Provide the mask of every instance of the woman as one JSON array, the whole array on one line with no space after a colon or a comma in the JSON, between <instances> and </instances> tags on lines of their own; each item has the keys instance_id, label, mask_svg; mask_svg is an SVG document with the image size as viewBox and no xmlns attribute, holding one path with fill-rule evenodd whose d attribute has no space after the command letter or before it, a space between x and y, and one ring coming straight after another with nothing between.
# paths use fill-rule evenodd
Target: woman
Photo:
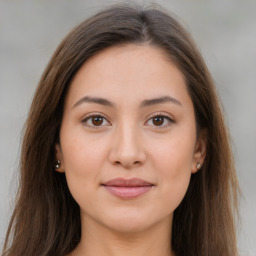
<instances>
[{"instance_id":1,"label":"woman","mask_svg":"<svg viewBox=\"0 0 256 256\"><path fill-rule=\"evenodd\" d=\"M235 228L233 213L237 208L237 193L238 187L228 137L213 81L201 56L189 35L176 20L162 10L120 5L102 11L75 28L62 42L54 54L42 77L34 98L26 125L21 156L21 177L16 206L9 226L3 255L69 255L73 256L108 255L147 255L176 256L237 255Z\"/></svg>"}]
</instances>

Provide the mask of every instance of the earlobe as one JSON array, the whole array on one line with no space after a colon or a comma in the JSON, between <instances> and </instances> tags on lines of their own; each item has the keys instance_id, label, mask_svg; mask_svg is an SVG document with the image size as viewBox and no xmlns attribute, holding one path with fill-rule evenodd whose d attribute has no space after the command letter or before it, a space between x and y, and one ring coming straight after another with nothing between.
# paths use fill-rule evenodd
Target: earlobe
<instances>
[{"instance_id":1,"label":"earlobe","mask_svg":"<svg viewBox=\"0 0 256 256\"><path fill-rule=\"evenodd\" d=\"M195 148L193 161L192 168L192 173L194 173L201 169L203 165L205 158L207 151L206 153L207 145L207 132L206 130L202 130L200 133L200 135L198 137Z\"/></svg>"},{"instance_id":2,"label":"earlobe","mask_svg":"<svg viewBox=\"0 0 256 256\"><path fill-rule=\"evenodd\" d=\"M55 146L55 154L56 162L54 164L55 171L62 173L66 172L65 171L63 159L62 154L61 148L59 143L58 142Z\"/></svg>"}]
</instances>

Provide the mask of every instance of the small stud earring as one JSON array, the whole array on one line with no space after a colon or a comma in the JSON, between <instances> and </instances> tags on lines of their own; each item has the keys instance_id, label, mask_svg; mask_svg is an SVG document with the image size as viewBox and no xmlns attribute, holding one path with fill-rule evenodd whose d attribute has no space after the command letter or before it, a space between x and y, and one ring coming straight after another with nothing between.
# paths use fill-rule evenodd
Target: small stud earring
<instances>
[{"instance_id":1,"label":"small stud earring","mask_svg":"<svg viewBox=\"0 0 256 256\"><path fill-rule=\"evenodd\" d=\"M197 163L196 167L198 171L201 167L201 164L199 163Z\"/></svg>"},{"instance_id":2,"label":"small stud earring","mask_svg":"<svg viewBox=\"0 0 256 256\"><path fill-rule=\"evenodd\" d=\"M55 169L59 169L61 165L61 164L60 160L57 160L57 163L55 165Z\"/></svg>"}]
</instances>

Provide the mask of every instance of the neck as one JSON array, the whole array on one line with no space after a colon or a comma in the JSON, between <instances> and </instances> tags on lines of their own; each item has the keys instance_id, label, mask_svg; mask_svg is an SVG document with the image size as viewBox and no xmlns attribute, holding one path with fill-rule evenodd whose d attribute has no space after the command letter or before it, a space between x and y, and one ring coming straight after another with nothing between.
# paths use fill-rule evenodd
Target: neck
<instances>
[{"instance_id":1,"label":"neck","mask_svg":"<svg viewBox=\"0 0 256 256\"><path fill-rule=\"evenodd\" d=\"M86 221L86 223L82 224L82 234L80 243L70 256L93 256L97 255L112 256L129 256L127 255L140 256L144 255L151 256L175 256L171 251L171 220L166 220L161 223L159 223L142 231L132 232L121 232L110 230L106 227L103 227L97 223L94 223L90 221Z\"/></svg>"}]
</instances>

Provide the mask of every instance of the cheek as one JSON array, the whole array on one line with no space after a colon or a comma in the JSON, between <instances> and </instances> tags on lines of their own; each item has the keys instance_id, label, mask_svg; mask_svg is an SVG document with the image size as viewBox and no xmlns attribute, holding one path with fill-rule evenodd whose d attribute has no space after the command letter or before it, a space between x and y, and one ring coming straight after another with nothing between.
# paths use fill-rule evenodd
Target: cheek
<instances>
[{"instance_id":1,"label":"cheek","mask_svg":"<svg viewBox=\"0 0 256 256\"><path fill-rule=\"evenodd\" d=\"M102 168L104 157L104 147L98 143L92 141L87 138L82 134L78 132L74 135L68 134L63 131L62 135L65 140L63 140L61 145L62 149L64 167L67 181L69 189L72 195L79 205L86 203L89 199L92 191L100 184L100 171Z\"/></svg>"},{"instance_id":2,"label":"cheek","mask_svg":"<svg viewBox=\"0 0 256 256\"><path fill-rule=\"evenodd\" d=\"M175 175L173 176L179 175L184 172L191 172L191 168L193 160L195 142L196 138L195 137L195 133L191 132L184 132L183 133L181 129L179 132L174 133L157 143L155 141L153 150L151 151L151 155L154 160L155 164L163 167L163 172L167 175Z\"/></svg>"},{"instance_id":3,"label":"cheek","mask_svg":"<svg viewBox=\"0 0 256 256\"><path fill-rule=\"evenodd\" d=\"M85 136L84 130L80 127L76 128L72 127L71 128L67 127L61 131L61 136L64 140L61 140L61 145L63 156L64 163L66 171L74 173L78 175L84 175L88 172L91 173L93 169L97 169L103 159L105 147L103 143L105 141L100 139L96 136Z\"/></svg>"},{"instance_id":4,"label":"cheek","mask_svg":"<svg viewBox=\"0 0 256 256\"><path fill-rule=\"evenodd\" d=\"M179 205L183 198L187 190L190 181L192 164L193 162L194 142L194 138L193 134L189 135L187 136L179 136L166 140L165 143L161 143L161 145L154 147L154 154L152 154L154 161L154 169L158 171L159 183L161 190L162 195L165 200L166 205L171 205L171 209L175 209Z\"/></svg>"}]
</instances>

